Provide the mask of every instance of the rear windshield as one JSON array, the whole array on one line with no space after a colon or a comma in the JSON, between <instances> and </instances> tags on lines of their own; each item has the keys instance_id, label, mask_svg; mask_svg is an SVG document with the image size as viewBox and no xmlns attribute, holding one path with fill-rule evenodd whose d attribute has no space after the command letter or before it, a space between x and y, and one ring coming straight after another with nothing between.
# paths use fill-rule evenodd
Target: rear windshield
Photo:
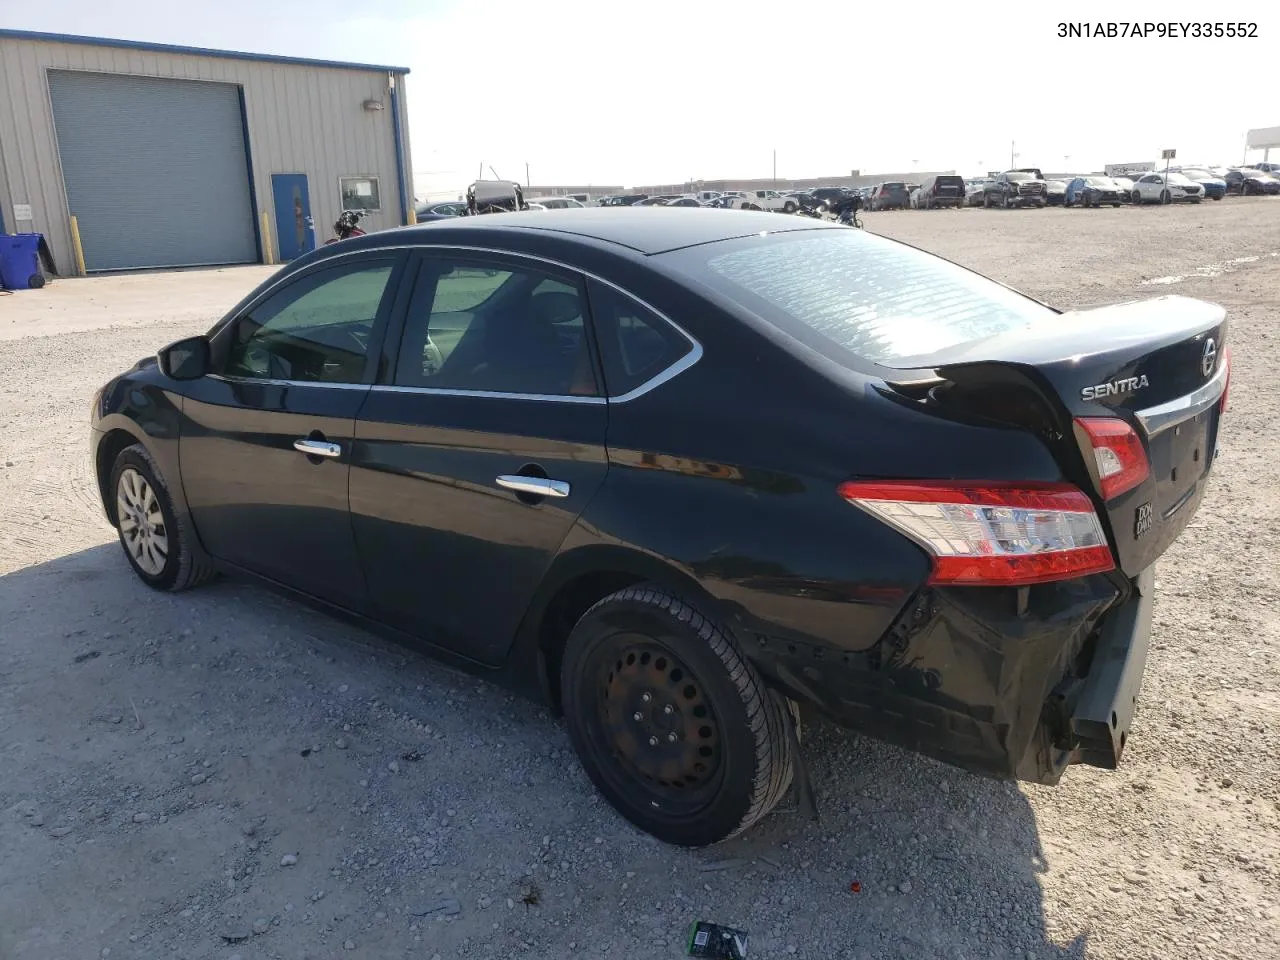
<instances>
[{"instance_id":1,"label":"rear windshield","mask_svg":"<svg viewBox=\"0 0 1280 960\"><path fill-rule=\"evenodd\" d=\"M964 268L911 247L854 229L824 229L758 236L690 247L662 255L668 263L828 358L856 368L853 359L893 362L1056 318L1057 312Z\"/></svg>"}]
</instances>

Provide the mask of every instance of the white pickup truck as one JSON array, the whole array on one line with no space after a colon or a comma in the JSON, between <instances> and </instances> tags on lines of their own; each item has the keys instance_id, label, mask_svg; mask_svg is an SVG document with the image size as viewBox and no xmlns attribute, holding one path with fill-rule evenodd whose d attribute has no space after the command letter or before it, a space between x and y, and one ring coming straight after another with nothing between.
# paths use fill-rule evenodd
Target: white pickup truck
<instances>
[{"instance_id":1,"label":"white pickup truck","mask_svg":"<svg viewBox=\"0 0 1280 960\"><path fill-rule=\"evenodd\" d=\"M767 190L746 191L748 202L763 210L790 213L794 213L798 206L794 199L777 191Z\"/></svg>"}]
</instances>

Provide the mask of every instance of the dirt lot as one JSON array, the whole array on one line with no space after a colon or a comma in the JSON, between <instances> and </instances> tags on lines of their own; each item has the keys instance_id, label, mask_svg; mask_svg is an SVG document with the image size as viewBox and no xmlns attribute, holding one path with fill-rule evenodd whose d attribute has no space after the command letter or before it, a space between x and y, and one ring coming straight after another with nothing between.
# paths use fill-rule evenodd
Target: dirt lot
<instances>
[{"instance_id":1,"label":"dirt lot","mask_svg":"<svg viewBox=\"0 0 1280 960\"><path fill-rule=\"evenodd\" d=\"M693 918L740 924L752 933L752 957L867 958L1280 957L1280 415L1274 378L1280 362L1280 200L1254 199L1169 209L869 213L868 227L952 257L1063 307L1179 292L1225 304L1233 321L1233 400L1217 475L1197 521L1160 564L1154 645L1126 762L1118 773L1076 768L1054 790L989 782L822 725L808 731L822 818L817 825L784 808L747 836L706 852L677 851L636 833L593 794L558 725L538 707L244 584L226 581L179 597L151 593L132 576L97 503L85 453L89 395L100 382L165 342L201 330L265 274L258 268L56 282L50 289L0 298L0 906L0 960L187 958L676 957Z\"/></svg>"}]
</instances>

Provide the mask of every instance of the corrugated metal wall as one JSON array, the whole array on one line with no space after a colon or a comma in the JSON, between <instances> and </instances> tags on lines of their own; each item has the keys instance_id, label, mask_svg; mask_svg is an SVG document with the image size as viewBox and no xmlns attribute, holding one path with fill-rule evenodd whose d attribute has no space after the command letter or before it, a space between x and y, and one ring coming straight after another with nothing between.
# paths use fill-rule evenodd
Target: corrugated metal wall
<instances>
[{"instance_id":1,"label":"corrugated metal wall","mask_svg":"<svg viewBox=\"0 0 1280 960\"><path fill-rule=\"evenodd\" d=\"M402 223L391 104L386 72L245 60L40 40L0 37L0 211L7 229L46 233L61 274L74 273L67 203L60 168L46 71L52 68L229 82L243 87L257 210L273 218L270 177L274 173L307 173L318 245L332 233L332 224L340 211L339 177L363 175L379 177L382 211L369 216L363 225L373 231ZM404 144L405 177L412 168L408 147L407 106L403 76L395 76ZM33 222L14 222L14 204L30 204ZM369 112L361 106L368 99L381 101L387 109Z\"/></svg>"}]
</instances>

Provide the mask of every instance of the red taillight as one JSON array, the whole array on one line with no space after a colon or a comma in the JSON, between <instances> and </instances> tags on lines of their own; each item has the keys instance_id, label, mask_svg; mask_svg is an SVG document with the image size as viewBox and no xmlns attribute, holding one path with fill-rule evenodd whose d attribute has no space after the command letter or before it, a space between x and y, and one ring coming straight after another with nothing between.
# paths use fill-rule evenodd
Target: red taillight
<instances>
[{"instance_id":1,"label":"red taillight","mask_svg":"<svg viewBox=\"0 0 1280 960\"><path fill-rule=\"evenodd\" d=\"M892 526L920 544L934 558L930 583L955 585L1018 586L1068 579L1114 569L1114 559L1091 501L1082 491L1066 483L973 483L925 481L844 482L838 489L844 499Z\"/></svg>"},{"instance_id":2,"label":"red taillight","mask_svg":"<svg viewBox=\"0 0 1280 960\"><path fill-rule=\"evenodd\" d=\"M1089 437L1095 458L1103 499L1108 501L1144 482L1150 474L1149 462L1140 437L1127 422L1114 418L1077 418L1076 422Z\"/></svg>"},{"instance_id":3,"label":"red taillight","mask_svg":"<svg viewBox=\"0 0 1280 960\"><path fill-rule=\"evenodd\" d=\"M1229 347L1224 349L1224 357L1223 362L1226 373L1226 380L1223 391L1218 403L1218 408L1219 414L1223 414L1227 411L1231 372L1230 366L1231 356Z\"/></svg>"}]
</instances>

